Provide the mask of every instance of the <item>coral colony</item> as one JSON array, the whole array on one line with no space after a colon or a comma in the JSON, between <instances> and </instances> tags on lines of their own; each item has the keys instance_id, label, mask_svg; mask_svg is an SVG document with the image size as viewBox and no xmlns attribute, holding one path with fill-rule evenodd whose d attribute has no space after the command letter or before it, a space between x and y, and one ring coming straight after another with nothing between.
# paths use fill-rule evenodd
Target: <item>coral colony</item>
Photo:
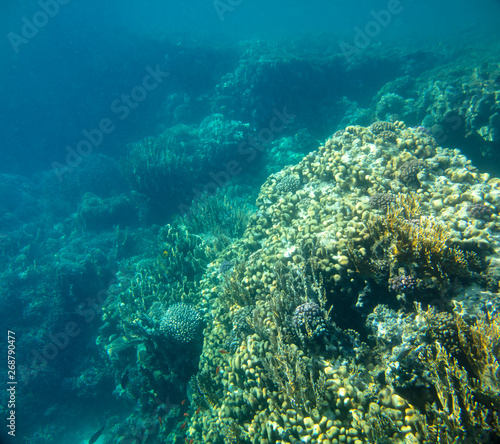
<instances>
[{"instance_id":1,"label":"coral colony","mask_svg":"<svg viewBox=\"0 0 500 444\"><path fill-rule=\"evenodd\" d=\"M140 264L133 279L123 272L113 293L117 296L106 306L99 344L105 348L118 375L128 368L134 373L123 394L141 397L145 412L168 392L175 393L173 378L180 374L189 388L189 411L172 432L161 427L153 433L166 437L171 432L191 443L369 443L380 442L411 443L459 442L467 436L493 436L500 432L497 404L500 393L500 325L497 262L490 260L500 247L500 225L496 209L500 203L500 180L470 168L470 161L458 151L439 146L430 133L400 123L380 121L368 127L347 126L297 163L267 177L256 200L257 212L230 202L222 193L204 197L182 218L161 230L158 256ZM163 360L180 343L192 355L196 366L179 359ZM470 291L483 285L472 305Z\"/></svg>"}]
</instances>

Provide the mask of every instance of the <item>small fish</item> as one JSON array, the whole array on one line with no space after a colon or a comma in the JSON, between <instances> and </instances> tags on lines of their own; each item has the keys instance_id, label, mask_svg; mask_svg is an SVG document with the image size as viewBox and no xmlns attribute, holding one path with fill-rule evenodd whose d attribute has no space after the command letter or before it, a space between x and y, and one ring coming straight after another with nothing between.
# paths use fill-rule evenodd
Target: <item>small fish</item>
<instances>
[{"instance_id":1,"label":"small fish","mask_svg":"<svg viewBox=\"0 0 500 444\"><path fill-rule=\"evenodd\" d=\"M215 372L215 376L219 376L218 375L220 371L220 366L217 366Z\"/></svg>"},{"instance_id":2,"label":"small fish","mask_svg":"<svg viewBox=\"0 0 500 444\"><path fill-rule=\"evenodd\" d=\"M106 425L107 424L104 424L101 429L100 429L95 433L94 434L90 439L88 444L94 444L98 439L101 435Z\"/></svg>"},{"instance_id":3,"label":"small fish","mask_svg":"<svg viewBox=\"0 0 500 444\"><path fill-rule=\"evenodd\" d=\"M185 404L186 400L187 399L185 399L181 401L181 406L183 406Z\"/></svg>"},{"instance_id":4,"label":"small fish","mask_svg":"<svg viewBox=\"0 0 500 444\"><path fill-rule=\"evenodd\" d=\"M183 416L188 417L189 415L187 412L183 414Z\"/></svg>"},{"instance_id":5,"label":"small fish","mask_svg":"<svg viewBox=\"0 0 500 444\"><path fill-rule=\"evenodd\" d=\"M201 407L198 407L194 414L196 415L197 414L201 411Z\"/></svg>"},{"instance_id":6,"label":"small fish","mask_svg":"<svg viewBox=\"0 0 500 444\"><path fill-rule=\"evenodd\" d=\"M159 420L160 428L162 427L163 421L161 416L158 417Z\"/></svg>"},{"instance_id":7,"label":"small fish","mask_svg":"<svg viewBox=\"0 0 500 444\"><path fill-rule=\"evenodd\" d=\"M223 354L227 354L228 352L228 351L224 349L220 349L219 352L219 353Z\"/></svg>"},{"instance_id":8,"label":"small fish","mask_svg":"<svg viewBox=\"0 0 500 444\"><path fill-rule=\"evenodd\" d=\"M185 421L182 425L181 423L180 430L182 430L187 426L188 422L189 421Z\"/></svg>"}]
</instances>

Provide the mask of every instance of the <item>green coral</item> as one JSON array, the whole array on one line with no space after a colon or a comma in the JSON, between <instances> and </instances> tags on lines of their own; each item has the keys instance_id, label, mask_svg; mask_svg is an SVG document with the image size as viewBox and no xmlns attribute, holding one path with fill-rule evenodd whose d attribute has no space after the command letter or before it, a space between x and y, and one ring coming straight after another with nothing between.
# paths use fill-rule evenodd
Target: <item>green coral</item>
<instances>
[{"instance_id":1,"label":"green coral","mask_svg":"<svg viewBox=\"0 0 500 444\"><path fill-rule=\"evenodd\" d=\"M251 209L249 205L228 197L226 193L219 191L213 195L206 193L202 194L198 199L194 201L189 211L182 217L182 222L189 231L200 235L212 244L215 252L219 253L236 239L240 238L243 234L247 226Z\"/></svg>"},{"instance_id":2,"label":"green coral","mask_svg":"<svg viewBox=\"0 0 500 444\"><path fill-rule=\"evenodd\" d=\"M162 211L166 208L171 211L176 207L189 205L194 195L205 189L213 190L207 184L218 186L209 172L220 170L221 166L230 161L237 162L243 159L236 148L253 133L248 124L226 119L221 114L213 114L204 119L198 126L179 125L169 128L157 137L147 137L129 145L129 154L121 160L122 172L134 189L150 197L157 208Z\"/></svg>"}]
</instances>

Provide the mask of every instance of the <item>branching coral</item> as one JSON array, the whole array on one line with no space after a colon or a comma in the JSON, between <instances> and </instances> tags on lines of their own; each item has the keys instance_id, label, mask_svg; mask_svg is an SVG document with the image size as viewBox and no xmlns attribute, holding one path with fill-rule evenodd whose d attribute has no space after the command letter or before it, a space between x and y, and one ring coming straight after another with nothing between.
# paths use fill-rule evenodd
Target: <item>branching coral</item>
<instances>
[{"instance_id":1,"label":"branching coral","mask_svg":"<svg viewBox=\"0 0 500 444\"><path fill-rule=\"evenodd\" d=\"M222 302L229 307L233 305L242 306L248 306L254 303L254 297L243 283L244 273L246 266L246 262L241 262L235 266L233 270L225 274L221 284L222 291L220 297Z\"/></svg>"},{"instance_id":2,"label":"branching coral","mask_svg":"<svg viewBox=\"0 0 500 444\"><path fill-rule=\"evenodd\" d=\"M485 313L472 325L468 325L459 314L441 313L430 307L425 313L418 303L416 307L419 318L426 321L430 336L435 341L424 348L419 355L420 360L424 364L436 393L436 402L425 407L425 417L422 421L421 428L424 435L429 442L454 443L479 434L498 434L500 430L498 397L500 386L499 350L500 346L500 315Z\"/></svg>"},{"instance_id":3,"label":"branching coral","mask_svg":"<svg viewBox=\"0 0 500 444\"><path fill-rule=\"evenodd\" d=\"M478 381L469 377L467 372L447 351L440 343L436 342L435 344L426 348L425 352L420 353L421 358L430 372L430 376L435 388L440 405L428 406L427 411L428 425L422 429L428 438L437 439L433 442L453 443L467 436L473 436L476 431L489 431L500 432L500 425L498 421L498 413L489 409L489 406L479 402L477 394L480 388Z\"/></svg>"},{"instance_id":4,"label":"branching coral","mask_svg":"<svg viewBox=\"0 0 500 444\"><path fill-rule=\"evenodd\" d=\"M496 313L492 314L488 312L475 321L474 325L470 326L460 317L456 315L456 320L460 344L475 375L481 382L480 390L487 395L494 397L500 396L500 314Z\"/></svg>"},{"instance_id":5,"label":"branching coral","mask_svg":"<svg viewBox=\"0 0 500 444\"><path fill-rule=\"evenodd\" d=\"M190 166L182 155L178 153L178 141L176 141L173 133L167 132L156 138L150 136L129 145L130 155L126 158L122 159L121 164L122 170L124 175L135 189L149 196L172 195L176 193L185 192L182 188L182 184L186 184L185 171L190 169Z\"/></svg>"},{"instance_id":6,"label":"branching coral","mask_svg":"<svg viewBox=\"0 0 500 444\"><path fill-rule=\"evenodd\" d=\"M193 193L197 186L201 188L209 183L217 186L210 172L215 170L219 171L221 166L230 160L237 161L240 157L237 148L252 132L248 124L226 119L221 114L212 114L202 121L199 126L177 125L169 128L157 137L147 137L129 145L129 154L121 160L121 166L123 174L134 188L152 199L153 203L162 209L171 209L178 205L187 203L192 199Z\"/></svg>"},{"instance_id":7,"label":"branching coral","mask_svg":"<svg viewBox=\"0 0 500 444\"><path fill-rule=\"evenodd\" d=\"M466 277L471 275L469 262L478 260L476 253L466 252L450 243L450 234L443 225L430 217L420 216L420 207L416 194L399 195L395 204L389 207L386 216L376 218L369 227L375 241L387 246L388 258L393 276L400 267L412 269L418 268L418 278L423 279L433 278L446 283L451 276Z\"/></svg>"},{"instance_id":8,"label":"branching coral","mask_svg":"<svg viewBox=\"0 0 500 444\"><path fill-rule=\"evenodd\" d=\"M223 192L220 191L213 195L206 193L204 194L192 204L190 211L182 218L182 221L189 231L201 235L205 238L210 238L210 242L213 246L215 252L219 253L232 242L235 238L239 238L244 232L247 225L250 211L249 206L228 198Z\"/></svg>"},{"instance_id":9,"label":"branching coral","mask_svg":"<svg viewBox=\"0 0 500 444\"><path fill-rule=\"evenodd\" d=\"M168 282L169 290L174 293L179 292L189 295L196 287L209 262L215 258L215 252L213 246L197 235L178 225L167 225L160 230L159 236L161 253L157 260L157 269L155 275L161 280Z\"/></svg>"},{"instance_id":10,"label":"branching coral","mask_svg":"<svg viewBox=\"0 0 500 444\"><path fill-rule=\"evenodd\" d=\"M270 337L273 350L272 357L263 360L264 367L271 375L273 382L277 384L280 389L292 406L308 413L314 408L320 409L328 404L324 397L326 386L325 387L326 380L324 372L318 370L310 358L305 357L302 351L294 344L287 344L284 339L279 329L276 335Z\"/></svg>"}]
</instances>

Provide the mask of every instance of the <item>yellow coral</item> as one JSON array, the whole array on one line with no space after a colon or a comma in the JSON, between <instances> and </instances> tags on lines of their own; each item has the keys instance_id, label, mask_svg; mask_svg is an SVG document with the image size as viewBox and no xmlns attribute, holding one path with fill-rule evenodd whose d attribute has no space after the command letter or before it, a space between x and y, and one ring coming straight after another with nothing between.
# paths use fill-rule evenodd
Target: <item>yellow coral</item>
<instances>
[{"instance_id":1,"label":"yellow coral","mask_svg":"<svg viewBox=\"0 0 500 444\"><path fill-rule=\"evenodd\" d=\"M428 439L432 436L439 439L437 442L452 443L457 442L469 433L478 430L493 430L489 423L488 425L487 419L491 414L487 407L475 401L475 393L478 386L477 381L469 377L467 373L438 341L433 346L426 349L425 353L419 355L430 371L430 375L436 391L440 406L428 406L427 411L430 422L422 428Z\"/></svg>"},{"instance_id":2,"label":"yellow coral","mask_svg":"<svg viewBox=\"0 0 500 444\"><path fill-rule=\"evenodd\" d=\"M447 280L451 274L462 277L470 275L468 258L473 254L467 254L459 248L449 245L450 234L443 225L432 218L421 216L418 198L414 193L408 195L399 195L395 204L390 206L385 217L378 217L370 226L372 234L376 239L383 239L390 243L389 254L392 264L403 265L413 263L418 263L424 273L442 280Z\"/></svg>"},{"instance_id":3,"label":"yellow coral","mask_svg":"<svg viewBox=\"0 0 500 444\"><path fill-rule=\"evenodd\" d=\"M459 316L456 317L460 343L476 376L481 382L481 391L493 396L500 396L500 314L492 314L488 312L477 319L474 325L470 326Z\"/></svg>"}]
</instances>

